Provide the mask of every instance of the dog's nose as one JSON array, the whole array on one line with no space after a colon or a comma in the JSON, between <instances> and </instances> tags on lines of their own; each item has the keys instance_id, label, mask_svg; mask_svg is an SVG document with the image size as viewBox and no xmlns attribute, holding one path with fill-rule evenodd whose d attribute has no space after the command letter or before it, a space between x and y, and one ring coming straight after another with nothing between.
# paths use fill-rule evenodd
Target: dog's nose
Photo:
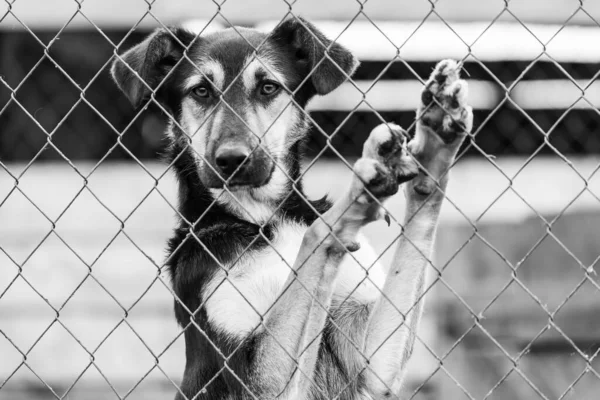
<instances>
[{"instance_id":1,"label":"dog's nose","mask_svg":"<svg viewBox=\"0 0 600 400\"><path fill-rule=\"evenodd\" d=\"M239 166L247 159L249 155L249 151L246 147L237 146L235 147L223 147L217 150L215 158L216 165L220 170L224 174L228 176L234 173Z\"/></svg>"}]
</instances>

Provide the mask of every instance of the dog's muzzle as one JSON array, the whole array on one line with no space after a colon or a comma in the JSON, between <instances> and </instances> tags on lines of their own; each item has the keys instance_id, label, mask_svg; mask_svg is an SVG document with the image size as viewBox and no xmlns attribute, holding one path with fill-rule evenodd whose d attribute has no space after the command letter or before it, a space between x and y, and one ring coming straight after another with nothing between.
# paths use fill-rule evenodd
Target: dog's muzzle
<instances>
[{"instance_id":1,"label":"dog's muzzle","mask_svg":"<svg viewBox=\"0 0 600 400\"><path fill-rule=\"evenodd\" d=\"M210 166L205 165L201 172L203 183L210 188L235 187L258 187L267 183L273 170L274 164L271 159L261 147L252 148L248 145L244 143L229 142L221 144L215 148L213 153L207 160Z\"/></svg>"}]
</instances>

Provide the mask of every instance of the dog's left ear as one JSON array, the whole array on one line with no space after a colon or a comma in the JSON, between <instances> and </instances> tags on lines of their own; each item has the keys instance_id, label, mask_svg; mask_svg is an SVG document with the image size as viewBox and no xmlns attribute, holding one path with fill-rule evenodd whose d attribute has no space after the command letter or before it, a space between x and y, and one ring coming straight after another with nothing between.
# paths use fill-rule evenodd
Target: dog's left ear
<instances>
[{"instance_id":1,"label":"dog's left ear","mask_svg":"<svg viewBox=\"0 0 600 400\"><path fill-rule=\"evenodd\" d=\"M286 20L273 30L270 37L278 43L284 46L291 46L296 61L306 68L310 74L311 81L317 93L321 95L327 94L339 86L350 76L354 73L359 63L350 51L341 45L330 40L321 32L311 24L302 18L297 17Z\"/></svg>"}]
</instances>

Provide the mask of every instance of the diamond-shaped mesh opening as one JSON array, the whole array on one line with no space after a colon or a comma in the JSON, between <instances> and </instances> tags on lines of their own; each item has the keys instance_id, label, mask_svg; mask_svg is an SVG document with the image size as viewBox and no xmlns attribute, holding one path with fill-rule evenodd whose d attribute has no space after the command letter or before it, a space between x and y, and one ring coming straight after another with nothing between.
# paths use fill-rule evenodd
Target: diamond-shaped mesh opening
<instances>
[{"instance_id":1,"label":"diamond-shaped mesh opening","mask_svg":"<svg viewBox=\"0 0 600 400\"><path fill-rule=\"evenodd\" d=\"M144 343L127 324L121 323L108 335L106 339L95 352L95 363L98 369L102 371L108 381L118 382L117 391L123 396L130 388L131 382L137 382L151 369L154 364L154 358L147 348Z\"/></svg>"},{"instance_id":2,"label":"diamond-shaped mesh opening","mask_svg":"<svg viewBox=\"0 0 600 400\"><path fill-rule=\"evenodd\" d=\"M70 251L69 247L55 235L50 235L35 251L23 267L22 274L40 294L47 301L56 309L60 308L68 299L73 292L80 289L80 284L87 275L88 271L87 267L77 255Z\"/></svg>"},{"instance_id":3,"label":"diamond-shaped mesh opening","mask_svg":"<svg viewBox=\"0 0 600 400\"><path fill-rule=\"evenodd\" d=\"M237 2L230 0L172 6L160 0L104 4L6 1L0 6L0 340L0 397L12 398L218 398L340 398L362 396L420 399L596 399L600 383L598 301L600 173L599 94L600 59L593 49L600 39L600 7L590 2L528 2L425 1ZM388 121L405 128L413 144L424 134L460 128L425 119L430 106L456 120L442 97L428 104L422 93L435 92L431 71L444 58L455 58L469 86L468 102L473 108L473 128L457 151L448 186L443 172L431 168L438 154L425 158L415 143L406 150L434 178L438 193L418 203L410 183L406 195L391 196L356 240L363 249L345 254L339 274L319 257L338 263L326 246L354 247L344 235L361 202L348 197L348 185L365 185L359 160L375 126ZM251 191L237 190L211 155L214 133L233 136L246 132L250 147L246 162L260 156L272 168L268 179ZM257 69L291 95L263 121L244 105ZM301 83L288 79L286 63L273 63L273 39L246 30L277 31L293 22L306 36L281 35L287 50L305 64ZM178 99L199 88L199 76L218 92L219 105L206 115ZM211 43L226 49L212 61L231 60L251 47L250 56L220 74L207 70L196 49ZM145 95L134 108L110 78L111 64L120 60L127 63L124 87L134 81ZM146 39L156 27L163 33L150 52L132 62L126 50ZM324 91L318 80L322 73L339 79L331 93L306 101L305 91ZM339 57L338 44L348 47L361 62L354 75ZM327 234L317 249L306 250L320 224ZM156 57L161 63L161 80L149 75ZM193 31L194 39L169 28L176 24ZM212 169L218 184L210 190L205 169ZM303 135L302 145L288 143L292 134ZM318 198L326 196L335 202L332 209ZM226 37L238 47L232 49L218 39ZM292 127L284 125L295 118L305 121ZM297 16L311 20L320 34ZM377 207L388 196L374 196ZM278 179L293 182L277 188ZM274 150L273 140L285 141Z\"/></svg>"},{"instance_id":4,"label":"diamond-shaped mesh opening","mask_svg":"<svg viewBox=\"0 0 600 400\"><path fill-rule=\"evenodd\" d=\"M27 359L27 365L41 377L50 381L57 381L59 377L69 383L74 381L89 364L89 355L74 336L60 324L55 323L46 331L41 339L29 353ZM56 360L54 365L47 363L48 358ZM63 357L66 353L69 357Z\"/></svg>"}]
</instances>

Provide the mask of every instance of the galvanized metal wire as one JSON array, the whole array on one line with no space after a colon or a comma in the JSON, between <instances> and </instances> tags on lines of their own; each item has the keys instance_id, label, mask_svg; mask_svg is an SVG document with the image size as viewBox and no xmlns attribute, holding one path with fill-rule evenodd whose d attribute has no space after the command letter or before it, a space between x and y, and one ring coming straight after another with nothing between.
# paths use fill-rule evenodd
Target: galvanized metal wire
<instances>
[{"instance_id":1,"label":"galvanized metal wire","mask_svg":"<svg viewBox=\"0 0 600 400\"><path fill-rule=\"evenodd\" d=\"M0 201L0 210L13 193L18 193L36 209L50 224L50 229L40 242L21 263L0 246L0 251L12 262L17 273L0 294L0 301L18 279L23 281L54 312L54 318L33 344L28 348L19 348L13 339L0 327L0 334L11 343L22 357L21 364L15 365L12 373L0 380L0 397L3 389L19 369L26 368L31 371L45 388L57 399L66 399L88 369L96 369L118 399L127 399L151 372L157 370L183 395L178 384L180 377L170 376L161 366L160 359L183 334L187 329L194 329L201 333L223 359L223 367L215 377L206 384L205 390L220 373L226 371L238 379L250 397L258 399L243 380L236 376L234 369L228 363L239 348L235 350L228 356L224 355L219 348L202 329L193 318L169 344L159 352L153 350L128 320L129 313L147 294L154 284L159 284L169 291L177 303L192 317L199 311L189 309L173 290L169 281L163 274L168 259L161 263L157 263L136 243L134 239L125 229L131 217L153 193L158 194L188 227L188 234L179 246L173 253L175 254L187 241L194 241L206 251L223 271L227 272L226 266L222 265L195 233L196 228L202 223L203 216L220 200L216 198L202 216L194 221L187 220L169 200L167 195L161 192L158 186L183 152L176 156L162 174L156 176L145 166L144 161L137 157L124 143L122 139L124 134L141 116L147 107L155 107L169 115L156 98L156 93L169 75L155 88L147 86L151 93L150 98L131 119L127 126L123 130L116 128L86 96L86 92L101 75L114 59L120 59L123 43L138 27L144 18L153 18L156 25L170 31L155 13L153 8L158 1L145 0L147 8L144 14L134 23L120 42L113 42L94 21L86 15L84 0L74 0L76 8L71 16L58 31L47 45L37 35L19 16L12 8L16 1L5 0L7 7L6 13L0 17L0 24L8 17L14 18L28 34L44 48L44 54L18 84L12 85L0 74L0 83L10 94L10 98L0 111L0 117L10 107L18 107L46 136L46 142L35 154L18 174L12 172L10 166L0 160L0 167L12 179L13 184L5 198ZM584 284L590 284L600 291L600 287L595 276L594 268L600 261L600 257L591 264L583 263L577 256L552 230L554 225L566 212L569 207L584 193L590 194L600 203L600 196L589 189L588 183L600 169L600 164L589 175L585 175L578 170L568 156L562 153L551 141L552 134L558 125L580 100L586 102L596 114L600 116L600 112L586 96L586 91L600 75L600 71L594 75L587 85L582 87L552 55L546 51L547 47L576 14L584 13L600 28L600 22L586 11L586 5L584 1L574 2L572 14L565 20L562 28L546 41L540 40L518 16L511 11L511 2L505 1L502 10L488 25L474 41L466 41L452 28L453 23L445 20L438 10L436 1L429 1L430 10L421 23L417 25L413 34L408 37L404 43L396 43L378 27L377 22L370 18L365 9L366 1L355 0L359 8L356 14L347 24L337 37L331 39L335 42L361 17L375 27L382 36L395 48L396 54L383 68L369 87L363 90L347 75L349 84L362 95L362 101L349 110L345 122L358 112L359 106L363 104L370 108L379 121L383 123L387 122L380 112L368 102L367 95L394 63L402 63L414 75L414 79L422 82L422 79L402 56L402 50L405 45L430 17L438 18L469 50L462 62L468 61L477 63L504 92L504 96L490 112L486 119L478 123L467 139L467 143L456 161L461 160L468 151L475 151L501 174L510 184L505 188L500 193L477 218L472 219L450 198L446 199L447 207L452 207L461 214L473 232L444 265L438 265L429 259L429 263L435 272L433 279L428 283L424 296L437 284L445 287L470 316L473 321L466 331L460 333L454 342L444 354L438 354L424 341L419 338L419 332L414 332L422 345L436 359L438 366L408 397L413 398L418 397L420 390L440 371L450 378L467 398L476 399L459 379L455 377L453 371L445 366L445 361L473 330L478 330L490 341L512 366L490 390L484 398L492 397L494 391L506 381L511 374L517 374L541 399L550 399L520 367L523 359L528 354L533 343L547 331L554 328L572 347L573 354L583 359L587 367L558 398L564 399L587 372L600 379L599 372L592 363L597 357L599 350L591 354L581 349L576 342L569 337L560 326L555 323L555 317ZM585 188L551 218L544 216L523 196L512 186L512 182L531 162L543 149L549 149L584 182ZM471 49L500 18L508 14L534 37L544 49L521 73L511 84L507 85L495 76L493 72L475 54L471 53ZM510 93L540 58L548 60L562 72L567 80L572 83L581 91L581 95L563 112L550 129L544 129L532 118L524 108L512 99ZM478 225L487 213L506 192L517 196L543 223L545 232L526 253L522 260L516 263L510 260L479 232ZM506 265L510 280L503 285L480 311L475 311L470 305L445 277L447 273L447 267L462 250L474 239L479 240L501 259ZM555 310L550 308L518 277L519 268L546 238L552 238L579 266L583 275L577 286L573 288ZM535 133L543 138L542 144L526 158L522 166L513 174L506 173L493 157L485 152L477 143L477 138L481 131L486 129L486 124L501 107L508 104L522 114L535 129ZM487 328L483 323L486 311L504 294L511 285L518 285L548 316L547 324L515 355L511 354ZM56 236L76 258L87 267L87 273L76 286L60 307L54 307L22 273L25 264L36 252L50 235ZM94 274L94 266L111 245L122 234L156 269L156 275L147 287L129 307L124 306ZM154 182L152 189L146 193L125 218L120 218L88 185L88 180L116 149L124 151ZM105 62L101 69L83 86L77 83L54 58L49 49L76 17L83 17L114 49L113 58ZM56 218L52 218L39 207L20 186L20 182L40 156L47 149L53 149L85 183ZM56 229L57 224L80 195L85 192L89 194L110 214L118 221L120 227L103 249L92 262L86 261ZM53 141L53 137L79 104L85 104L109 127L117 138L115 143L96 163L87 174L80 171L75 164ZM121 310L122 318L95 348L87 348L80 339L61 319L61 312L77 292L89 279L99 285ZM35 346L54 325L59 325L74 339L89 357L89 362L63 394L57 393L49 383L28 364L28 357ZM48 60L81 95L71 108L60 120L53 129L47 130L17 97L17 92L40 64ZM122 395L117 391L105 373L95 362L95 355L100 348L120 326L127 326L147 350L153 359L154 364L128 392ZM341 151L334 146L333 140L339 133L343 123L329 133L322 129L311 116L307 114L308 119L312 122L318 135L322 135L326 146L317 152L313 160L307 164L301 178L321 159L325 152L333 153L347 168L352 169L351 162L345 158ZM212 0L217 10L206 26L217 18L237 29L229 20L222 8L226 1L220 2ZM257 314L261 314L225 274L225 279L213 290L213 294L227 280L248 303ZM288 7L288 12L278 23L290 18L299 19L294 10L294 2L283 1ZM400 227L400 234L379 256L377 260L403 235L401 223L392 217L392 222ZM175 120L170 121L188 136L189 143L197 132L188 132ZM250 132L252 131L243 118L229 105L223 102L225 106L243 123ZM190 65L194 65L187 53L188 46L180 43L186 50L178 63L188 61ZM343 330L339 329L352 346L360 352L360 344L352 341ZM267 236L261 229L259 238L267 242L277 251ZM292 185L293 191L288 196L295 194L302 195L296 182ZM252 152L262 147L260 132L252 132L258 139L259 145ZM235 195L225 187L225 192L241 206ZM362 265L367 273L364 280L370 280L368 273L371 265ZM240 260L251 246L250 244L238 257L234 263ZM415 129L416 118L411 126L405 127L410 131ZM299 106L292 98L287 106ZM209 297L203 299L200 309L211 298ZM263 225L271 221L272 217L265 222L253 221ZM256 55L264 43L255 48ZM265 68L270 67L257 58ZM353 293L352 291L344 301L348 300ZM275 162L267 150L265 153ZM267 326L262 324L261 328L268 330ZM319 64L313 67L313 72L318 68ZM203 158L203 155L195 153L197 157ZM200 31L196 37L201 36L204 32ZM173 40L178 41L177 37L173 34ZM367 362L364 369L370 368ZM359 374L351 379L358 379ZM422 298L413 305L414 308ZM369 357L362 355L367 361ZM326 57L321 62L330 56L326 53ZM381 293L385 300L390 301ZM299 372L305 375L305 370ZM292 266L288 265L292 273ZM136 75L136 71L130 70ZM315 40L319 40L315 35ZM283 256L279 254L283 261Z\"/></svg>"}]
</instances>

